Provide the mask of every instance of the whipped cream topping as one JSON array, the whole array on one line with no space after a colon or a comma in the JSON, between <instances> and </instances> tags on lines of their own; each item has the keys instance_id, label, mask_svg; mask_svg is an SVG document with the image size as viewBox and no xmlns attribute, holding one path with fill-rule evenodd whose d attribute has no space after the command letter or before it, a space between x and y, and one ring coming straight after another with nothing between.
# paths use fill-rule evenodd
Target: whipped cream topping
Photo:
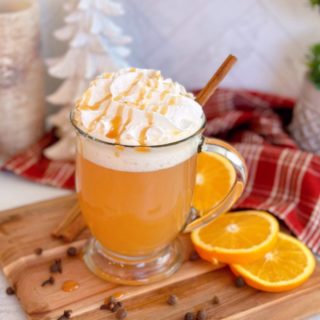
<instances>
[{"instance_id":1,"label":"whipped cream topping","mask_svg":"<svg viewBox=\"0 0 320 320\"><path fill-rule=\"evenodd\" d=\"M194 100L194 96L186 91L184 87L170 79L164 79L159 71L144 69L129 68L121 70L115 73L105 73L92 82L88 89L78 101L74 111L74 120L80 129L101 140L120 144L138 146L146 146L159 145L180 140L193 134L202 126L204 119L202 107Z\"/></svg>"}]
</instances>

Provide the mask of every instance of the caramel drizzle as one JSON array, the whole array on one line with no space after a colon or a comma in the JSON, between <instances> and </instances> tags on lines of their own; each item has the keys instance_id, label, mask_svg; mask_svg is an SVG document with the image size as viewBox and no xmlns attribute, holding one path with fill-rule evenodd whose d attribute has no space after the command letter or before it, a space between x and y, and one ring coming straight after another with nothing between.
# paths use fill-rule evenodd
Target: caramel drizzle
<instances>
[{"instance_id":1,"label":"caramel drizzle","mask_svg":"<svg viewBox=\"0 0 320 320\"><path fill-rule=\"evenodd\" d=\"M82 110L98 110L101 104L105 102L111 98L111 94L108 94L103 98L91 106L88 104L91 97L91 94L86 94L85 97L84 101L81 103L80 108Z\"/></svg>"},{"instance_id":2,"label":"caramel drizzle","mask_svg":"<svg viewBox=\"0 0 320 320\"><path fill-rule=\"evenodd\" d=\"M126 90L117 96L113 98L114 101L118 101L119 100L125 96L129 95L129 94L136 84L142 79L143 75L143 73L140 73L132 83L127 90Z\"/></svg>"},{"instance_id":3,"label":"caramel drizzle","mask_svg":"<svg viewBox=\"0 0 320 320\"><path fill-rule=\"evenodd\" d=\"M139 146L141 147L137 147L133 148L136 150L134 151L141 152L150 152L150 147L144 146Z\"/></svg>"},{"instance_id":4,"label":"caramel drizzle","mask_svg":"<svg viewBox=\"0 0 320 320\"><path fill-rule=\"evenodd\" d=\"M165 97L171 92L168 90L164 90L160 95L160 101L161 101L165 100Z\"/></svg>"},{"instance_id":5,"label":"caramel drizzle","mask_svg":"<svg viewBox=\"0 0 320 320\"><path fill-rule=\"evenodd\" d=\"M120 138L119 136L120 130L122 123L123 115L124 105L120 105L117 110L115 115L111 121L111 127L106 136L107 137L111 139L115 139L116 143L119 143Z\"/></svg>"},{"instance_id":6,"label":"caramel drizzle","mask_svg":"<svg viewBox=\"0 0 320 320\"><path fill-rule=\"evenodd\" d=\"M84 97L84 99L79 101L77 104L77 106L79 106L81 110L88 110L90 109L89 104L89 103L91 96L91 90L89 89L85 92Z\"/></svg>"},{"instance_id":7,"label":"caramel drizzle","mask_svg":"<svg viewBox=\"0 0 320 320\"><path fill-rule=\"evenodd\" d=\"M159 106L158 105L154 105L151 110L154 112L157 112L159 110Z\"/></svg>"},{"instance_id":8,"label":"caramel drizzle","mask_svg":"<svg viewBox=\"0 0 320 320\"><path fill-rule=\"evenodd\" d=\"M144 99L146 93L146 89L144 88L142 88L136 101L135 102L135 103L138 107L140 110L144 110L146 106L145 104L141 103Z\"/></svg>"},{"instance_id":9,"label":"caramel drizzle","mask_svg":"<svg viewBox=\"0 0 320 320\"><path fill-rule=\"evenodd\" d=\"M176 104L176 98L175 97L171 97L168 102L168 105L172 105Z\"/></svg>"},{"instance_id":10,"label":"caramel drizzle","mask_svg":"<svg viewBox=\"0 0 320 320\"><path fill-rule=\"evenodd\" d=\"M175 97L171 97L167 103L168 104L163 105L160 111L161 114L164 115L168 112L168 108L176 103L176 99Z\"/></svg>"},{"instance_id":11,"label":"caramel drizzle","mask_svg":"<svg viewBox=\"0 0 320 320\"><path fill-rule=\"evenodd\" d=\"M160 111L161 114L164 115L168 112L168 105L164 105L164 107L163 105Z\"/></svg>"},{"instance_id":12,"label":"caramel drizzle","mask_svg":"<svg viewBox=\"0 0 320 320\"><path fill-rule=\"evenodd\" d=\"M97 124L98 124L103 117L106 116L107 113L109 109L111 104L111 100L109 100L109 102L105 107L102 113L95 118L90 124L88 128L88 131L89 133L96 129Z\"/></svg>"},{"instance_id":13,"label":"caramel drizzle","mask_svg":"<svg viewBox=\"0 0 320 320\"><path fill-rule=\"evenodd\" d=\"M146 104L141 104L139 107L140 110L145 110L146 106Z\"/></svg>"},{"instance_id":14,"label":"caramel drizzle","mask_svg":"<svg viewBox=\"0 0 320 320\"><path fill-rule=\"evenodd\" d=\"M124 146L120 145L115 145L115 147L118 151L122 151L126 148Z\"/></svg>"},{"instance_id":15,"label":"caramel drizzle","mask_svg":"<svg viewBox=\"0 0 320 320\"><path fill-rule=\"evenodd\" d=\"M153 123L153 114L151 112L147 112L146 115L148 121L148 125L141 130L139 137L139 142L140 146L144 146L146 143L146 139L147 131L152 127Z\"/></svg>"},{"instance_id":16,"label":"caramel drizzle","mask_svg":"<svg viewBox=\"0 0 320 320\"><path fill-rule=\"evenodd\" d=\"M126 121L119 132L119 137L118 137L120 141L121 136L126 129L129 124L130 124L132 120L133 110L131 109L128 110L128 115Z\"/></svg>"},{"instance_id":17,"label":"caramel drizzle","mask_svg":"<svg viewBox=\"0 0 320 320\"><path fill-rule=\"evenodd\" d=\"M146 85L152 89L154 89L150 91L154 91L158 89L159 85L159 79L158 77L155 79L148 79L146 83Z\"/></svg>"}]
</instances>

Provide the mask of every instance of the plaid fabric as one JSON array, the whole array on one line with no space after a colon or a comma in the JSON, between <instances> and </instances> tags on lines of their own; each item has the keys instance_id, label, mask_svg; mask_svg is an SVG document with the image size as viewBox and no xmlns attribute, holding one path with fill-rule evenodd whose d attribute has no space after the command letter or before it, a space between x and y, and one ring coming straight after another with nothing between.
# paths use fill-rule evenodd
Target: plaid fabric
<instances>
[{"instance_id":1,"label":"plaid fabric","mask_svg":"<svg viewBox=\"0 0 320 320\"><path fill-rule=\"evenodd\" d=\"M220 89L204 107L208 120L206 131L206 135L214 136L231 142L243 155L247 163L249 174L247 186L243 195L236 205L236 208L245 208L267 210L285 222L288 227L296 236L310 247L315 253L320 254L320 156L301 151L285 130L291 119L294 102L289 99L255 92ZM42 150L56 139L51 131L39 143L24 153L16 156L8 161L3 168L29 179L42 183L53 185L57 187L74 188L74 163L48 161L42 154Z\"/></svg>"},{"instance_id":2,"label":"plaid fabric","mask_svg":"<svg viewBox=\"0 0 320 320\"><path fill-rule=\"evenodd\" d=\"M18 175L30 180L40 183L50 185L55 187L71 189L75 188L74 176L75 170L75 166L73 162L51 161L44 156L42 152L49 145L57 141L53 131L48 133L37 143L24 152L15 156L7 161L1 169L13 172Z\"/></svg>"}]
</instances>

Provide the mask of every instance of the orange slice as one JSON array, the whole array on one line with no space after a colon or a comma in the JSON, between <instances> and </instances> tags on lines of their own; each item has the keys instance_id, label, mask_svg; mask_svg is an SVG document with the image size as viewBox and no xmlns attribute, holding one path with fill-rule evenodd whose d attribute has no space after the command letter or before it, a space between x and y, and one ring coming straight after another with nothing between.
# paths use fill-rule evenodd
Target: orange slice
<instances>
[{"instance_id":1,"label":"orange slice","mask_svg":"<svg viewBox=\"0 0 320 320\"><path fill-rule=\"evenodd\" d=\"M192 232L191 238L196 250L203 259L210 261L218 260L227 263L244 263L256 260L260 258L274 247L277 240L277 236L279 229L278 221L271 215L265 212L252 210L253 211L241 211L222 215L207 225Z\"/></svg>"},{"instance_id":2,"label":"orange slice","mask_svg":"<svg viewBox=\"0 0 320 320\"><path fill-rule=\"evenodd\" d=\"M241 275L247 284L257 289L272 292L280 292L293 289L305 282L311 275L315 268L315 259L312 253L306 246L296 239L283 233L279 233L275 247L261 258L251 263L243 264L234 264L230 266L231 270L237 275Z\"/></svg>"},{"instance_id":3,"label":"orange slice","mask_svg":"<svg viewBox=\"0 0 320 320\"><path fill-rule=\"evenodd\" d=\"M201 152L197 158L197 166L196 183L193 198L193 206L200 211L200 215L223 200L230 191L236 179L236 173L231 163L221 155L208 152Z\"/></svg>"}]
</instances>

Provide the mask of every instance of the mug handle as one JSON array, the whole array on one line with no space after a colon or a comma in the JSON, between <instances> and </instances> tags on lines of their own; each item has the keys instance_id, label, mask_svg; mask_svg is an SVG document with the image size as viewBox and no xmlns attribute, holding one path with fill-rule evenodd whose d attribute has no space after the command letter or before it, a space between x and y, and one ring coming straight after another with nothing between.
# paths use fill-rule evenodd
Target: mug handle
<instances>
[{"instance_id":1,"label":"mug handle","mask_svg":"<svg viewBox=\"0 0 320 320\"><path fill-rule=\"evenodd\" d=\"M229 161L232 165L236 173L236 178L233 184L231 189L225 199L208 210L200 215L200 213L197 209L193 208L191 210L191 214L189 220L191 220L186 226L183 232L189 232L194 230L209 223L223 213L227 212L234 204L238 200L242 193L244 189L247 179L247 168L244 160L238 151L233 147L227 143L221 140L212 138L203 138L202 144L200 145L199 152L210 152L221 155Z\"/></svg>"}]
</instances>

